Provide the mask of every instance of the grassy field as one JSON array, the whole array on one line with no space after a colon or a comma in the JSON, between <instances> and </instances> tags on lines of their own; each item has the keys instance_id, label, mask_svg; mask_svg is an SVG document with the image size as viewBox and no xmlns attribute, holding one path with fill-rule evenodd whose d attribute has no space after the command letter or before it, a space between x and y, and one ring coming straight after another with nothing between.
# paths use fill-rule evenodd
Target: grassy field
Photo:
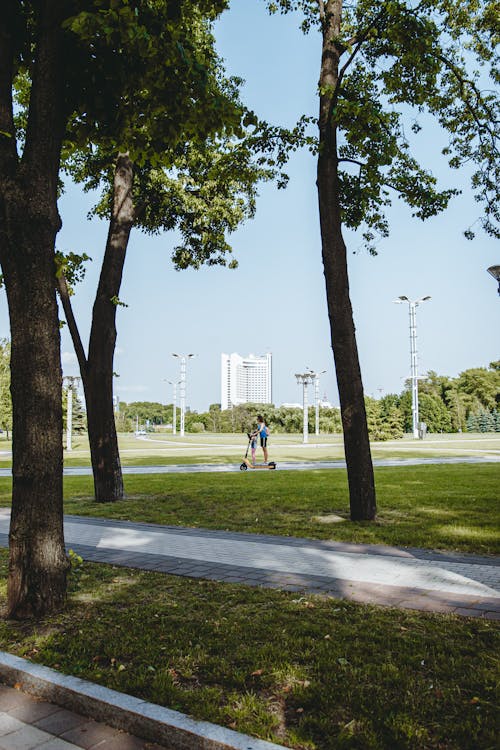
<instances>
[{"instance_id":1,"label":"grassy field","mask_svg":"<svg viewBox=\"0 0 500 750\"><path fill-rule=\"evenodd\" d=\"M495 747L499 700L495 693L500 629L498 623L357 605L345 601L182 578L77 562L72 575L68 605L63 614L25 624L0 620L0 648L54 668L216 723L300 750L491 750ZM6 552L0 551L0 607L5 601Z\"/></svg>"},{"instance_id":2,"label":"grassy field","mask_svg":"<svg viewBox=\"0 0 500 750\"><path fill-rule=\"evenodd\" d=\"M378 516L375 522L350 523L346 474L344 470L295 471L133 475L125 475L126 499L112 504L96 504L93 500L92 477L65 477L65 513L175 525L348 541L455 550L487 554L499 552L500 507L498 502L499 466L495 464L459 465L432 465L398 468L381 467L375 470L378 498ZM3 477L0 481L0 505L10 504L11 480Z\"/></svg>"},{"instance_id":3,"label":"grassy field","mask_svg":"<svg viewBox=\"0 0 500 750\"><path fill-rule=\"evenodd\" d=\"M123 466L138 465L157 465L187 463L238 463L246 451L247 441L245 434L196 434L183 437L157 433L153 433L145 437L136 437L132 434L123 434L119 436L121 458ZM430 435L424 440L420 441L408 436L401 440L372 443L372 454L374 458L449 457L456 456L500 457L500 434L471 434L457 435ZM272 434L270 442L270 459L277 461L293 461L344 460L342 435L309 435L309 444L302 444L302 435L292 434ZM65 466L90 466L87 436L74 436L73 449L70 453L65 450ZM11 441L0 440L0 467L10 466Z\"/></svg>"}]
</instances>

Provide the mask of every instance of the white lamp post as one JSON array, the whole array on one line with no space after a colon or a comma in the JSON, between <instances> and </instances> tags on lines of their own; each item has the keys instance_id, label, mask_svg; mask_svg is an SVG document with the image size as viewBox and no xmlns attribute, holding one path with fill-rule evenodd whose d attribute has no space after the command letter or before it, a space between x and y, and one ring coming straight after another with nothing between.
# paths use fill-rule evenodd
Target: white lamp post
<instances>
[{"instance_id":1,"label":"white lamp post","mask_svg":"<svg viewBox=\"0 0 500 750\"><path fill-rule=\"evenodd\" d=\"M500 265L495 265L497 266L492 266L487 269L488 273L498 282L498 293L500 296Z\"/></svg>"},{"instance_id":2,"label":"white lamp post","mask_svg":"<svg viewBox=\"0 0 500 750\"><path fill-rule=\"evenodd\" d=\"M173 386L173 409L172 430L172 434L176 436L176 418L177 396L177 387L180 383L180 381L172 381L164 379L164 382L166 382Z\"/></svg>"},{"instance_id":3,"label":"white lamp post","mask_svg":"<svg viewBox=\"0 0 500 750\"><path fill-rule=\"evenodd\" d=\"M72 422L73 400L73 391L78 385L81 380L80 376L64 376L63 380L67 385L67 422L66 445L67 452L72 450Z\"/></svg>"},{"instance_id":4,"label":"white lamp post","mask_svg":"<svg viewBox=\"0 0 500 750\"><path fill-rule=\"evenodd\" d=\"M317 436L320 434L319 425L319 379L320 375L326 373L326 369L320 372L316 372L310 368L307 368L311 374L314 378L315 394L315 433Z\"/></svg>"},{"instance_id":5,"label":"white lamp post","mask_svg":"<svg viewBox=\"0 0 500 750\"><path fill-rule=\"evenodd\" d=\"M193 354L184 355L184 354L173 353L172 355L180 360L180 407L181 411L180 420L180 436L184 438L185 432L185 404L186 382L186 363L187 359L192 358L197 355Z\"/></svg>"},{"instance_id":6,"label":"white lamp post","mask_svg":"<svg viewBox=\"0 0 500 750\"><path fill-rule=\"evenodd\" d=\"M419 438L419 416L418 393L418 368L416 322L416 309L420 303L430 300L431 296L426 296L415 300L411 300L405 296L400 296L395 302L399 304L406 302L409 304L410 342L412 395L412 421L413 437Z\"/></svg>"},{"instance_id":7,"label":"white lamp post","mask_svg":"<svg viewBox=\"0 0 500 750\"><path fill-rule=\"evenodd\" d=\"M303 442L304 444L308 443L308 385L314 383L315 373L306 372L301 374L295 374L298 383L303 385Z\"/></svg>"}]
</instances>

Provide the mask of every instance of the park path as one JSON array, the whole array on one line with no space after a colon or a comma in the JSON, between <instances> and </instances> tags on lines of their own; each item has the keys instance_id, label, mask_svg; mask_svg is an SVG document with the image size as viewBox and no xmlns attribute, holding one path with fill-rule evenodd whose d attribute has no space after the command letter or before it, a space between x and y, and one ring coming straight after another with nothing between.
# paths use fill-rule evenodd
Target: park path
<instances>
[{"instance_id":1,"label":"park path","mask_svg":"<svg viewBox=\"0 0 500 750\"><path fill-rule=\"evenodd\" d=\"M189 473L205 473L238 472L241 464L225 463L172 464L133 466L122 466L122 474L148 474ZM386 458L373 460L373 465L377 467L399 467L444 464L471 464L500 463L500 456L491 454L487 456L443 457ZM279 461L277 469L285 470L346 469L346 462L342 460L328 461L319 461ZM64 476L92 476L92 466L72 466L64 468ZM11 467L1 467L0 472L0 477L12 477Z\"/></svg>"},{"instance_id":2,"label":"park path","mask_svg":"<svg viewBox=\"0 0 500 750\"><path fill-rule=\"evenodd\" d=\"M500 562L498 558L376 545L366 545L189 528L174 527L67 515L64 524L66 545L87 560L187 576L295 591L308 591L368 603L500 620ZM0 544L7 547L10 509L0 508Z\"/></svg>"}]
</instances>

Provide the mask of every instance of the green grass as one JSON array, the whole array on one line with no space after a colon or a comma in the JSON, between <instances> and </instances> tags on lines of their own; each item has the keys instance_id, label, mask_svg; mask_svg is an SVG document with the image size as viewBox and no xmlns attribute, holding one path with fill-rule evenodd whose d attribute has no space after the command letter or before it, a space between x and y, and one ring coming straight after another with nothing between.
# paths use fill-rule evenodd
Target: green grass
<instances>
[{"instance_id":1,"label":"green grass","mask_svg":"<svg viewBox=\"0 0 500 750\"><path fill-rule=\"evenodd\" d=\"M63 613L31 624L0 620L0 648L54 668L231 728L302 750L486 750L495 748L496 711L494 654L498 652L500 628L492 622L363 606L344 601L175 577L101 565L82 564L71 575L69 604ZM0 552L0 581L6 576L6 552ZM5 585L0 583L0 607L5 602Z\"/></svg>"},{"instance_id":2,"label":"green grass","mask_svg":"<svg viewBox=\"0 0 500 750\"><path fill-rule=\"evenodd\" d=\"M379 468L375 471L378 497L378 517L376 522L353 523L347 520L332 522L332 515L346 520L349 514L346 474L343 470L243 472L213 474L125 475L126 500L110 504L96 504L93 500L92 477L65 477L65 513L100 516L105 518L313 538L454 550L489 554L499 552L500 511L498 501L499 466L493 464L465 465L433 465L398 468ZM9 505L11 479L0 479L0 505Z\"/></svg>"}]
</instances>

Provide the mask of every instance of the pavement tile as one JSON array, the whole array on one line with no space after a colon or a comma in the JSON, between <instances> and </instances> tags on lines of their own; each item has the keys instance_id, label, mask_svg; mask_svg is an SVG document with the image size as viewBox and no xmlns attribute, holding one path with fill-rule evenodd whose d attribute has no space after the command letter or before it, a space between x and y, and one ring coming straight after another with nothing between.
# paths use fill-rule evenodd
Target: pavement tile
<instances>
[{"instance_id":1,"label":"pavement tile","mask_svg":"<svg viewBox=\"0 0 500 750\"><path fill-rule=\"evenodd\" d=\"M99 746L99 744L112 739L116 736L122 734L119 730L98 722L91 720L85 720L85 722L76 727L61 734L61 738L86 750Z\"/></svg>"},{"instance_id":2,"label":"pavement tile","mask_svg":"<svg viewBox=\"0 0 500 750\"><path fill-rule=\"evenodd\" d=\"M61 710L59 707L46 701L36 700L34 699L27 703L10 710L9 714L21 721L32 724L39 720L57 712Z\"/></svg>"},{"instance_id":3,"label":"pavement tile","mask_svg":"<svg viewBox=\"0 0 500 750\"><path fill-rule=\"evenodd\" d=\"M456 607L453 614L470 617L484 617L485 613L480 610L472 608L460 607Z\"/></svg>"},{"instance_id":4,"label":"pavement tile","mask_svg":"<svg viewBox=\"0 0 500 750\"><path fill-rule=\"evenodd\" d=\"M24 706L31 706L32 699L16 689L5 686L0 686L0 711L9 711Z\"/></svg>"},{"instance_id":5,"label":"pavement tile","mask_svg":"<svg viewBox=\"0 0 500 750\"><path fill-rule=\"evenodd\" d=\"M58 736L72 729L76 728L87 721L84 717L72 711L69 711L65 709L59 709L58 711L52 714L33 722L33 725L42 730Z\"/></svg>"},{"instance_id":6,"label":"pavement tile","mask_svg":"<svg viewBox=\"0 0 500 750\"><path fill-rule=\"evenodd\" d=\"M122 732L113 737L95 746L95 750L149 750L152 744L147 741L148 740L140 739Z\"/></svg>"},{"instance_id":7,"label":"pavement tile","mask_svg":"<svg viewBox=\"0 0 500 750\"><path fill-rule=\"evenodd\" d=\"M27 724L23 724L21 728L9 734L0 737L0 750L33 750L41 746L52 738L49 734Z\"/></svg>"},{"instance_id":8,"label":"pavement tile","mask_svg":"<svg viewBox=\"0 0 500 750\"><path fill-rule=\"evenodd\" d=\"M18 730L23 727L23 723L19 720L9 714L4 713L0 712L0 736L2 736Z\"/></svg>"},{"instance_id":9,"label":"pavement tile","mask_svg":"<svg viewBox=\"0 0 500 750\"><path fill-rule=\"evenodd\" d=\"M57 737L53 737L47 742L39 746L39 750L81 750L78 746L67 742Z\"/></svg>"}]
</instances>

